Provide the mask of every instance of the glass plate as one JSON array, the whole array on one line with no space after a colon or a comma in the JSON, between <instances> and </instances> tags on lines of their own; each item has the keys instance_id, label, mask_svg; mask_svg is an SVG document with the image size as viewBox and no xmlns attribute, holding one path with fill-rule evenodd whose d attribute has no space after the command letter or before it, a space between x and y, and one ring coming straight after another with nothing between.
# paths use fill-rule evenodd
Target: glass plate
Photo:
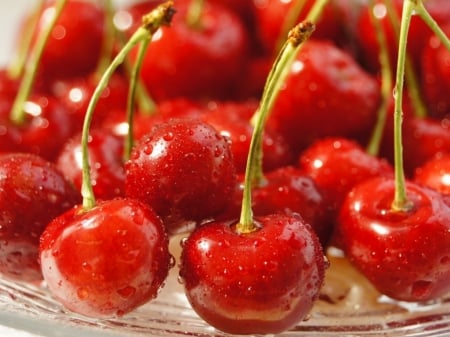
<instances>
[{"instance_id":1,"label":"glass plate","mask_svg":"<svg viewBox=\"0 0 450 337\"><path fill-rule=\"evenodd\" d=\"M219 337L228 335L214 329L200 319L191 308L185 297L182 286L178 281L178 269L174 268L157 299L143 306L137 310L121 318L104 320L88 318L67 311L51 297L43 285L29 285L0 279L0 324L50 337L78 337L84 334L94 337L127 336L173 336L210 336ZM277 336L395 336L450 336L450 294L437 303L417 304L397 302L379 294L362 275L357 272L341 255L338 250L332 248L328 252L331 265L327 272L326 281L319 299L307 320L300 323L293 329ZM175 256L179 256L179 236L171 241L171 251Z\"/></svg>"}]
</instances>

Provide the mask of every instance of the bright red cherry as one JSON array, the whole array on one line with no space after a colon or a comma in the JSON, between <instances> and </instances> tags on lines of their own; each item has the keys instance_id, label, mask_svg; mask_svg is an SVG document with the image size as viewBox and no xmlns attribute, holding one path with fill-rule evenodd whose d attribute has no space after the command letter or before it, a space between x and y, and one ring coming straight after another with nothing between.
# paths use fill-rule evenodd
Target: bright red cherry
<instances>
[{"instance_id":1,"label":"bright red cherry","mask_svg":"<svg viewBox=\"0 0 450 337\"><path fill-rule=\"evenodd\" d=\"M17 153L0 154L0 273L4 276L23 281L36 281L42 278L40 267L38 261L38 255L39 237L49 222L55 217L72 207L80 201L80 194L64 177L60 171L53 164L34 154Z\"/></svg>"},{"instance_id":2,"label":"bright red cherry","mask_svg":"<svg viewBox=\"0 0 450 337\"><path fill-rule=\"evenodd\" d=\"M91 171L90 176L95 196L100 199L110 199L124 195L125 186L124 155L124 138L105 129L93 129L90 133L88 147L90 167ZM66 178L75 185L78 190L81 190L83 177L82 168L82 155L81 134L77 134L67 141L56 160L56 165Z\"/></svg>"},{"instance_id":3,"label":"bright red cherry","mask_svg":"<svg viewBox=\"0 0 450 337\"><path fill-rule=\"evenodd\" d=\"M231 222L211 222L196 228L183 244L180 266L180 271L187 297L193 308L204 320L219 330L234 334L259 334L278 333L293 327L308 315L317 297L323 282L325 265L322 249L317 237L310 227L299 217L278 214L269 216L254 218L259 228L251 233L238 233Z\"/></svg>"},{"instance_id":4,"label":"bright red cherry","mask_svg":"<svg viewBox=\"0 0 450 337\"><path fill-rule=\"evenodd\" d=\"M450 153L441 156L437 156L431 159L421 166L416 169L413 179L414 182L427 186L436 190L443 194L450 196Z\"/></svg>"},{"instance_id":5,"label":"bright red cherry","mask_svg":"<svg viewBox=\"0 0 450 337\"><path fill-rule=\"evenodd\" d=\"M236 181L235 169L230 148L227 140L210 125L195 119L177 119L158 125L133 148L130 159L125 164L126 179L125 190L127 196L143 201L152 207L163 219L169 233L177 232L190 222L200 222L221 212L230 201Z\"/></svg>"},{"instance_id":6,"label":"bright red cherry","mask_svg":"<svg viewBox=\"0 0 450 337\"><path fill-rule=\"evenodd\" d=\"M394 179L382 177L368 180L356 186L348 195L341 209L338 226L344 251L350 260L372 283L382 293L397 300L410 301L430 301L449 293L450 287L448 280L450 276L450 207L445 202L440 193L410 182L405 183L407 195L413 206L409 211L397 211L392 209L392 203L394 199L395 185Z\"/></svg>"},{"instance_id":7,"label":"bright red cherry","mask_svg":"<svg viewBox=\"0 0 450 337\"><path fill-rule=\"evenodd\" d=\"M85 210L80 207L75 207L56 218L48 225L41 237L40 254L40 263L45 281L52 295L70 310L83 315L93 317L102 317L121 316L156 297L168 274L169 269L173 263L168 248L168 239L161 221L151 208L137 200L127 199L116 199L107 201L100 201L91 209Z\"/></svg>"},{"instance_id":8,"label":"bright red cherry","mask_svg":"<svg viewBox=\"0 0 450 337\"><path fill-rule=\"evenodd\" d=\"M327 41L308 40L303 46L292 66L287 77L285 87L280 91L267 124L282 134L293 149L299 152L319 138L327 136L356 137L366 138L371 132L375 121L380 95L379 85L376 79L364 71L351 55Z\"/></svg>"}]
</instances>

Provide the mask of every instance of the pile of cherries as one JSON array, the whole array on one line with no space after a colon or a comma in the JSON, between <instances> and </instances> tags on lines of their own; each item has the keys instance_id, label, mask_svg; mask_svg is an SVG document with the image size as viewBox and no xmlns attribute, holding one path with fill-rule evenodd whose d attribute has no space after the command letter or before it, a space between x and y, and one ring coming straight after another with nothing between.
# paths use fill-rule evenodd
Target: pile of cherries
<instances>
[{"instance_id":1,"label":"pile of cherries","mask_svg":"<svg viewBox=\"0 0 450 337\"><path fill-rule=\"evenodd\" d=\"M180 278L192 308L207 322L221 331L238 334L278 333L290 329L308 316L324 284L329 246L339 248L356 268L383 294L396 300L418 302L437 301L450 292L450 46L419 14L410 17L406 50L404 91L391 77L398 73L404 10L413 0L209 0L141 1L115 8L110 1L52 0L42 1L23 18L14 57L0 75L0 276L22 282L41 282L69 310L91 317L120 317L155 298L176 261L169 248L169 239L181 234ZM446 36L450 36L450 0L423 0L424 10ZM300 22L299 31L306 30L309 36L291 45L291 28ZM280 70L281 55L295 51L286 68ZM280 72L283 83L270 86Z\"/></svg>"}]
</instances>

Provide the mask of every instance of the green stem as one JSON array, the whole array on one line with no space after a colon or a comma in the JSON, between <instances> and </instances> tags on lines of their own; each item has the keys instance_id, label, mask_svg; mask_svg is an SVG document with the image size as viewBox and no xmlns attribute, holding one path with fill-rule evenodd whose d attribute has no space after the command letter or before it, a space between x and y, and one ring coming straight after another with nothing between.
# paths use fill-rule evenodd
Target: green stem
<instances>
[{"instance_id":1,"label":"green stem","mask_svg":"<svg viewBox=\"0 0 450 337\"><path fill-rule=\"evenodd\" d=\"M377 115L377 120L371 137L366 150L370 155L377 156L379 153L380 145L385 127L385 122L386 122L389 99L392 92L393 83L392 76L391 64L389 55L388 46L385 35L382 32L381 22L374 16L373 10L370 10L370 18L375 28L376 36L380 49L379 59L381 71L381 100ZM369 5L371 9L375 6L374 0L369 0Z\"/></svg>"},{"instance_id":2,"label":"green stem","mask_svg":"<svg viewBox=\"0 0 450 337\"><path fill-rule=\"evenodd\" d=\"M191 0L186 17L186 21L188 26L194 29L200 29L202 26L201 22L201 18L204 6L204 0Z\"/></svg>"},{"instance_id":3,"label":"green stem","mask_svg":"<svg viewBox=\"0 0 450 337\"><path fill-rule=\"evenodd\" d=\"M290 32L287 40L280 52L268 76L263 92L260 104L257 112L254 116L254 128L251 141L245 174L245 178L243 196L240 220L236 227L237 231L241 233L248 233L255 230L256 226L253 220L253 214L251 204L251 191L254 185L255 175L262 176L262 140L265 124L282 85L284 84L286 76L303 42L307 40L314 30L315 26L309 22L302 22L293 28Z\"/></svg>"},{"instance_id":4,"label":"green stem","mask_svg":"<svg viewBox=\"0 0 450 337\"><path fill-rule=\"evenodd\" d=\"M416 0L415 6L415 10L416 12L421 18L429 27L440 40L445 47L449 50L450 50L450 40L448 37L438 24L429 13L427 9L425 7L422 0Z\"/></svg>"},{"instance_id":5,"label":"green stem","mask_svg":"<svg viewBox=\"0 0 450 337\"><path fill-rule=\"evenodd\" d=\"M427 116L427 111L426 106L420 93L420 89L419 82L416 75L413 64L410 57L405 50L404 62L405 66L405 78L408 85L409 90L409 94L414 110L416 116L421 118ZM398 37L400 33L400 25L397 14L396 10L391 0L386 0L387 13L388 13L391 23L393 27L394 31Z\"/></svg>"},{"instance_id":6,"label":"green stem","mask_svg":"<svg viewBox=\"0 0 450 337\"><path fill-rule=\"evenodd\" d=\"M286 14L286 18L283 20L279 37L278 35L278 40L275 46L275 51L277 55L285 43L287 34L292 27L294 26L300 15L300 14L305 6L307 0L295 0L289 9Z\"/></svg>"},{"instance_id":7,"label":"green stem","mask_svg":"<svg viewBox=\"0 0 450 337\"><path fill-rule=\"evenodd\" d=\"M95 107L110 79L116 70L124 61L131 50L139 43L147 39L154 34L159 27L163 25L169 25L174 13L172 1L168 1L155 8L152 12L143 17L143 25L139 28L135 32L106 69L95 89L93 93L86 112L81 136L82 156L82 183L81 192L83 199L83 209L88 210L95 206L95 197L92 186L90 170L88 144L89 140L89 131Z\"/></svg>"},{"instance_id":8,"label":"green stem","mask_svg":"<svg viewBox=\"0 0 450 337\"><path fill-rule=\"evenodd\" d=\"M130 158L132 148L134 143L133 130L133 120L135 109L136 96L139 82L139 75L145 54L150 43L152 35L149 34L146 39L144 39L140 45L138 52L138 56L132 70L127 104L127 116L128 132L125 140L124 151L124 162Z\"/></svg>"},{"instance_id":9,"label":"green stem","mask_svg":"<svg viewBox=\"0 0 450 337\"><path fill-rule=\"evenodd\" d=\"M44 0L40 0L35 8L32 13L33 13L30 19L26 25L26 29L22 37L17 54L13 59L13 63L10 64L7 70L8 78L17 79L22 74L24 69L32 41L34 33L38 26L39 20L41 16L42 10L44 6Z\"/></svg>"},{"instance_id":10,"label":"green stem","mask_svg":"<svg viewBox=\"0 0 450 337\"><path fill-rule=\"evenodd\" d=\"M33 85L40 59L48 40L57 20L59 17L67 1L68 0L58 0L55 4L55 10L54 14L39 37L31 53L31 55L28 61L25 65L24 74L14 102L11 111L11 121L20 125L25 120L25 114L23 109L25 101L28 99Z\"/></svg>"},{"instance_id":11,"label":"green stem","mask_svg":"<svg viewBox=\"0 0 450 337\"><path fill-rule=\"evenodd\" d=\"M402 109L403 89L403 85L405 73L405 64L407 40L411 18L414 10L413 0L404 0L403 9L400 28L398 54L396 81L394 93L395 104L394 113L394 164L395 184L396 186L394 199L392 205L392 209L395 211L401 211L401 212L410 210L412 206L411 202L408 198L405 183L402 147L402 126L403 114Z\"/></svg>"}]
</instances>

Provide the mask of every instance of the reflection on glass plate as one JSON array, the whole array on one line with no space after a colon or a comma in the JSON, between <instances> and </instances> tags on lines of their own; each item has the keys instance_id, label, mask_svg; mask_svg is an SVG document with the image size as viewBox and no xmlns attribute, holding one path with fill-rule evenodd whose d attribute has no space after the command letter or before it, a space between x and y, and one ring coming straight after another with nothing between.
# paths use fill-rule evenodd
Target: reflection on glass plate
<instances>
[{"instance_id":1,"label":"reflection on glass plate","mask_svg":"<svg viewBox=\"0 0 450 337\"><path fill-rule=\"evenodd\" d=\"M202 321L192 310L184 295L182 286L178 281L176 268L174 268L161 292L156 300L121 318L105 320L91 319L68 312L48 294L44 286L26 285L0 279L0 324L25 330L49 337L63 336L68 337L78 337L86 333L91 337L132 336L204 336L223 337L228 336L212 328ZM370 284L341 257L338 250L331 249L328 254L331 263L321 295L309 318L291 330L279 335L283 337L296 336L416 336L450 336L450 294L437 303L420 304L400 303L380 295ZM179 254L178 244L180 238L174 238L171 247L173 254Z\"/></svg>"}]
</instances>

